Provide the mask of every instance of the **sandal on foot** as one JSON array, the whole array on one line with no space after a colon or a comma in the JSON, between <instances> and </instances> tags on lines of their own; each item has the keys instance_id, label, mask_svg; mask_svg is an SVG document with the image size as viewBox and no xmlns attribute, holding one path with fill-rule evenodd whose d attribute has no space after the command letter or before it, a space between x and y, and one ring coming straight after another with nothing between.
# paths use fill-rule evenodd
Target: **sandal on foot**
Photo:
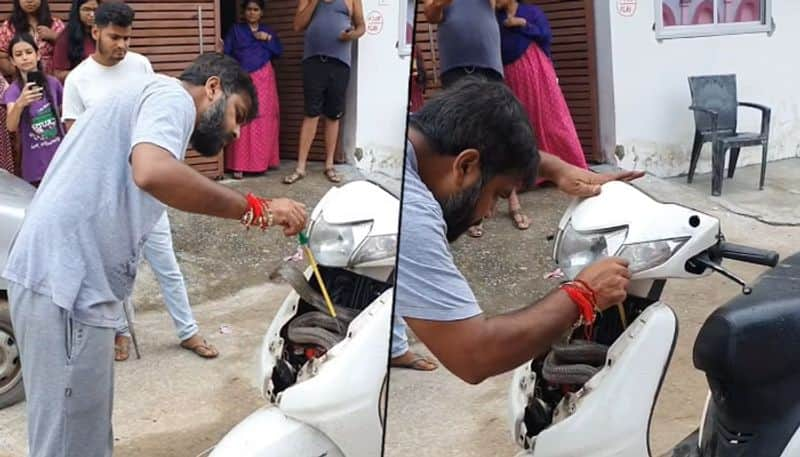
<instances>
[{"instance_id":1,"label":"sandal on foot","mask_svg":"<svg viewBox=\"0 0 800 457\"><path fill-rule=\"evenodd\" d=\"M327 168L323 171L325 176L330 182L335 183L340 183L341 181L341 177L337 175L336 171L332 166L331 168Z\"/></svg>"},{"instance_id":2,"label":"sandal on foot","mask_svg":"<svg viewBox=\"0 0 800 457\"><path fill-rule=\"evenodd\" d=\"M304 178L306 174L305 172L300 172L299 170L295 170L293 173L285 177L284 176L283 183L286 184L293 184L298 181Z\"/></svg>"},{"instance_id":3,"label":"sandal on foot","mask_svg":"<svg viewBox=\"0 0 800 457\"><path fill-rule=\"evenodd\" d=\"M516 228L520 230L527 230L530 226L530 220L527 215L521 213L521 209L514 209L509 212L512 220Z\"/></svg>"},{"instance_id":4,"label":"sandal on foot","mask_svg":"<svg viewBox=\"0 0 800 457\"><path fill-rule=\"evenodd\" d=\"M391 360L391 367L396 368L402 368L420 371L435 371L439 366L433 361L428 358L408 351L406 354Z\"/></svg>"},{"instance_id":5,"label":"sandal on foot","mask_svg":"<svg viewBox=\"0 0 800 457\"><path fill-rule=\"evenodd\" d=\"M215 358L219 355L219 351L214 346L210 344L204 339L202 337L195 335L181 342L180 345L183 348L193 352L203 358L211 359Z\"/></svg>"},{"instance_id":6,"label":"sandal on foot","mask_svg":"<svg viewBox=\"0 0 800 457\"><path fill-rule=\"evenodd\" d=\"M479 238L483 236L484 235L484 231L482 225L478 224L480 225L474 225L469 227L467 231L468 236L472 237L473 238Z\"/></svg>"},{"instance_id":7,"label":"sandal on foot","mask_svg":"<svg viewBox=\"0 0 800 457\"><path fill-rule=\"evenodd\" d=\"M121 362L128 360L129 356L131 338L123 335L116 335L115 338L114 350L115 352L115 361Z\"/></svg>"}]
</instances>

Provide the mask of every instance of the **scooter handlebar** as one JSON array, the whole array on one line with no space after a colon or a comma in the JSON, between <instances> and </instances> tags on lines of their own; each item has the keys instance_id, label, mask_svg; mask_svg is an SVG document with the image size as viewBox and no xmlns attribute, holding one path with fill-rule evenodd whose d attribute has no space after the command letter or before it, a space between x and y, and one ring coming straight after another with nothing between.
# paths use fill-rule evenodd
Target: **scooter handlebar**
<instances>
[{"instance_id":1,"label":"scooter handlebar","mask_svg":"<svg viewBox=\"0 0 800 457\"><path fill-rule=\"evenodd\" d=\"M779 262L779 254L774 251L765 250L737 244L725 242L721 242L719 246L718 251L721 257L733 260L772 267L775 267Z\"/></svg>"}]
</instances>

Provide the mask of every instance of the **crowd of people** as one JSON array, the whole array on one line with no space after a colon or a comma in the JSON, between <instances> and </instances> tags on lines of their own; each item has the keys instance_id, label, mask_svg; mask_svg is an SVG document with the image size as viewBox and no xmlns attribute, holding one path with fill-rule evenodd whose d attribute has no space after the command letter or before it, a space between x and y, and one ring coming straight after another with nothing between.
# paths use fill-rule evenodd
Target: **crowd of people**
<instances>
[{"instance_id":1,"label":"crowd of people","mask_svg":"<svg viewBox=\"0 0 800 457\"><path fill-rule=\"evenodd\" d=\"M12 15L0 25L0 136L0 166L38 187L66 134L85 111L103 102L115 88L124 87L136 78L155 73L147 57L129 50L135 12L121 1L74 0L66 24L52 14L47 0L14 0ZM308 155L321 114L326 118L326 149L325 176L334 184L340 181L333 164L340 120L343 116L353 42L365 33L362 8L359 0L302 0L299 4L294 26L296 30L305 32L303 67L305 114L301 131L298 166L283 182L290 184L304 178ZM279 136L280 116L278 90L272 61L280 57L284 48L275 30L263 23L265 0L243 0L241 4L242 20L231 27L224 39L220 50L235 59L250 76L256 89L259 111L254 119L242 128L237 139L225 149L225 167L237 180L247 173L259 174L280 166ZM143 253L156 275L182 346L203 357L215 358L219 352L201 337L192 314L183 278L173 251L169 221L165 213L148 238ZM128 360L131 335L125 324L117 331L115 356L118 361Z\"/></svg>"},{"instance_id":2,"label":"crowd of people","mask_svg":"<svg viewBox=\"0 0 800 457\"><path fill-rule=\"evenodd\" d=\"M97 93L92 86L98 77L116 78L153 70L147 58L127 50L129 36L115 36L108 42L116 56L98 52L94 18L102 0L74 0L66 23L51 13L47 0L14 0L13 13L0 26L0 138L0 166L37 186L61 139L76 115L72 102L85 96L86 92ZM325 176L333 183L341 182L333 164L339 131L339 123L345 112L345 96L349 80L353 42L366 33L360 0L303 0L299 2L294 24L295 31L304 32L303 79L305 117L301 127L297 166L283 181L289 185L305 177L308 157L320 116L325 117ZM241 21L230 27L219 50L234 58L252 77L257 91L260 110L256 119L243 129L239 138L225 150L225 170L238 180L246 174L261 174L280 165L280 110L278 89L273 61L281 57L283 46L275 30L264 23L265 0L243 0L241 4ZM65 122L49 122L48 132L39 132L43 119L32 113L41 111ZM42 86L27 78L32 71L36 80L42 74ZM125 52L124 58L112 61ZM15 114L23 114L18 121Z\"/></svg>"},{"instance_id":3,"label":"crowd of people","mask_svg":"<svg viewBox=\"0 0 800 457\"><path fill-rule=\"evenodd\" d=\"M523 106L537 138L539 149L552 154L572 165L585 169L587 165L577 132L559 83L551 57L552 33L547 17L539 7L514 0L459 0L455 6L453 0L426 0L425 13L429 22L438 24L438 39L440 63L440 81L446 89L465 76L478 76L491 81L504 81ZM415 48L410 97L410 112L420 111L424 103L425 73L421 52ZM517 229L524 230L530 227L530 218L522 213L518 191L527 189L516 189L508 195L509 215ZM479 237L483 235L482 223L468 229L468 236ZM542 180L526 185L542 184Z\"/></svg>"}]
</instances>

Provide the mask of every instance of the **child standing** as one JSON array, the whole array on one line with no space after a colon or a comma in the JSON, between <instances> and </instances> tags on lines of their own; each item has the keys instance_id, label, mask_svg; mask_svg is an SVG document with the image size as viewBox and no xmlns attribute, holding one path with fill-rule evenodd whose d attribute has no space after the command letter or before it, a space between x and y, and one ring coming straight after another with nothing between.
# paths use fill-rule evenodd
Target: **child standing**
<instances>
[{"instance_id":1,"label":"child standing","mask_svg":"<svg viewBox=\"0 0 800 457\"><path fill-rule=\"evenodd\" d=\"M8 109L6 124L9 132L17 132L21 141L21 176L34 186L38 186L64 135L64 131L60 119L59 110L62 100L62 86L56 78L44 74L40 65L41 58L37 44L30 34L25 33L16 36L11 40L9 48L10 58L16 70L16 78L3 97Z\"/></svg>"}]
</instances>

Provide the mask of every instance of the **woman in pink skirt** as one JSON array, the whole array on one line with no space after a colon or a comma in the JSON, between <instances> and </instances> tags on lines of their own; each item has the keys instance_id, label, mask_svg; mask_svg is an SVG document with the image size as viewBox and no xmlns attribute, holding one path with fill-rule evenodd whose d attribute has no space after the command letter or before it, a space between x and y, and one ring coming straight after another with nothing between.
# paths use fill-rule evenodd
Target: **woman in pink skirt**
<instances>
[{"instance_id":1,"label":"woman in pink skirt","mask_svg":"<svg viewBox=\"0 0 800 457\"><path fill-rule=\"evenodd\" d=\"M250 73L258 94L259 116L241 129L240 138L225 151L225 168L233 172L234 178L241 179L244 172L253 173L263 173L271 167L280 166L279 151L279 105L275 74L271 61L281 55L283 48L277 36L272 29L260 23L265 5L263 0L246 0L242 2L246 22L233 25L224 41L224 53L237 59L244 70Z\"/></svg>"},{"instance_id":2,"label":"woman in pink skirt","mask_svg":"<svg viewBox=\"0 0 800 457\"><path fill-rule=\"evenodd\" d=\"M586 169L587 165L582 147L565 99L559 85L555 70L550 57L551 53L552 33L544 11L533 5L519 3L515 0L497 0L497 16L501 31L501 48L505 80L527 111L540 150L550 153L573 165ZM516 226L521 229L528 228L530 222L527 216L521 214L518 195L514 191L509 199L510 212Z\"/></svg>"}]
</instances>

